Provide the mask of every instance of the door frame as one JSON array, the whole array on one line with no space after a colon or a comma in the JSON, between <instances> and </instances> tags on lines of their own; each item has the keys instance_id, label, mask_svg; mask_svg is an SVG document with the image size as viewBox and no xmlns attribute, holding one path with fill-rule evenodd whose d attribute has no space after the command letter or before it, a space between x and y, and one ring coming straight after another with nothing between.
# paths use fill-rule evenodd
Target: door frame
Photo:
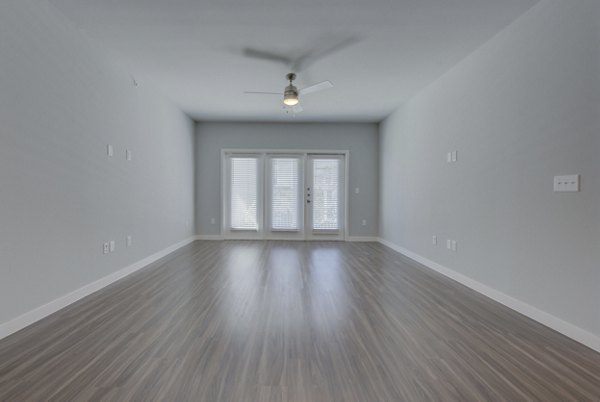
<instances>
[{"instance_id":1,"label":"door frame","mask_svg":"<svg viewBox=\"0 0 600 402\"><path fill-rule=\"evenodd\" d=\"M227 198L228 194L227 185L229 168L227 163L229 155L252 156L259 156L259 167L262 168L262 176L259 171L258 179L260 183L258 190L260 199L263 199L266 193L265 189L267 176L267 170L264 165L266 161L265 157L273 154L290 155L297 155L302 156L306 160L310 154L323 155L337 155L344 156L344 183L343 216L344 225L340 235L335 238L327 239L327 235L323 240L332 240L343 241L348 238L349 222L349 198L350 194L349 177L349 172L350 150L316 149L294 149L262 148L258 149L254 148L223 148L221 151L221 166L220 170L221 180L221 188L220 192L221 202L221 236L225 239L237 240L240 239L267 239L308 241L309 240L319 240L310 237L307 232L307 228L304 228L304 235L301 237L291 237L287 239L278 237L270 236L265 225L266 219L263 212L258 212L260 221L259 226L260 230L258 232L246 233L235 231L231 231L227 226L228 219L227 214L228 210L227 203ZM265 199L261 203L265 206ZM263 206L260 210L264 210Z\"/></svg>"}]
</instances>

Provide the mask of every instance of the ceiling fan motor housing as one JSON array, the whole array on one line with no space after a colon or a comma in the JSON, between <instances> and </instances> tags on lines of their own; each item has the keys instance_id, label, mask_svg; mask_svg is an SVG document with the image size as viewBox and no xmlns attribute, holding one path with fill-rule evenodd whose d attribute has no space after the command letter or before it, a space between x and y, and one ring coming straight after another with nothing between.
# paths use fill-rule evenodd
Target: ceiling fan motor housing
<instances>
[{"instance_id":1,"label":"ceiling fan motor housing","mask_svg":"<svg viewBox=\"0 0 600 402\"><path fill-rule=\"evenodd\" d=\"M297 88L293 85L289 84L285 89L284 94L284 103L287 105L294 105L298 103L298 97L299 93Z\"/></svg>"}]
</instances>

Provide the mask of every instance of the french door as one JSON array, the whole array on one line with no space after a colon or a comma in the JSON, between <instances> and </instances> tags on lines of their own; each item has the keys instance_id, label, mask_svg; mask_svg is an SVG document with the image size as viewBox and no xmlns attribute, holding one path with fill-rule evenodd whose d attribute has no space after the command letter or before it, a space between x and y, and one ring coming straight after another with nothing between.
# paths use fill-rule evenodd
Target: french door
<instances>
[{"instance_id":1,"label":"french door","mask_svg":"<svg viewBox=\"0 0 600 402\"><path fill-rule=\"evenodd\" d=\"M307 156L306 183L305 187L306 193L305 198L305 220L309 229L305 234L306 239L344 239L344 221L345 193L344 188L345 166L343 155L318 155L312 154Z\"/></svg>"},{"instance_id":2,"label":"french door","mask_svg":"<svg viewBox=\"0 0 600 402\"><path fill-rule=\"evenodd\" d=\"M284 152L224 152L223 157L223 235L227 238L254 238L300 240L343 240L345 236L345 208L346 200L345 183L346 157L344 153L339 154Z\"/></svg>"}]
</instances>

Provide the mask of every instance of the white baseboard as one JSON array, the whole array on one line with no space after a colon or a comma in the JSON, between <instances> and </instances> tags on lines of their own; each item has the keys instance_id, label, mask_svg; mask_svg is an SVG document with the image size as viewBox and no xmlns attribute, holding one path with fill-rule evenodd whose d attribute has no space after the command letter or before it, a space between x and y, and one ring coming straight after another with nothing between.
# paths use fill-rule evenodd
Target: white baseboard
<instances>
[{"instance_id":1,"label":"white baseboard","mask_svg":"<svg viewBox=\"0 0 600 402\"><path fill-rule=\"evenodd\" d=\"M249 240L248 238L240 237L226 237L219 235L198 235L194 237L197 240L218 241L223 240ZM344 241L351 242L378 242L378 237L370 236L348 236ZM252 240L274 240L303 241L306 239L272 239L268 238L266 239L249 239Z\"/></svg>"},{"instance_id":2,"label":"white baseboard","mask_svg":"<svg viewBox=\"0 0 600 402\"><path fill-rule=\"evenodd\" d=\"M600 337L575 325L570 323L517 299L455 271L379 237L378 242L429 268L442 274L520 313L558 332L599 352L600 352Z\"/></svg>"},{"instance_id":3,"label":"white baseboard","mask_svg":"<svg viewBox=\"0 0 600 402\"><path fill-rule=\"evenodd\" d=\"M224 240L224 237L220 235L196 235L195 238L195 240L200 240L215 241Z\"/></svg>"},{"instance_id":4,"label":"white baseboard","mask_svg":"<svg viewBox=\"0 0 600 402\"><path fill-rule=\"evenodd\" d=\"M368 236L350 236L346 237L346 242L377 242L379 241L378 237Z\"/></svg>"},{"instance_id":5,"label":"white baseboard","mask_svg":"<svg viewBox=\"0 0 600 402\"><path fill-rule=\"evenodd\" d=\"M49 315L125 277L141 269L184 246L196 240L196 237L190 237L178 243L168 247L118 271L97 280L69 293L21 315L9 321L0 324L0 339L20 330Z\"/></svg>"}]
</instances>

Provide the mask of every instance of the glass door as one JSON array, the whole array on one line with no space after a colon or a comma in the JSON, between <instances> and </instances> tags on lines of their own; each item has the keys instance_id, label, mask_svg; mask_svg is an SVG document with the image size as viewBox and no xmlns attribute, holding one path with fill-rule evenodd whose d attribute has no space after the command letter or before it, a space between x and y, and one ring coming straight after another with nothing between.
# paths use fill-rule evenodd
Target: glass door
<instances>
[{"instance_id":1,"label":"glass door","mask_svg":"<svg viewBox=\"0 0 600 402\"><path fill-rule=\"evenodd\" d=\"M300 239L304 237L304 219L303 196L302 190L303 186L304 158L300 155L290 155L273 154L267 155L266 170L266 215L267 238L274 239Z\"/></svg>"},{"instance_id":2,"label":"glass door","mask_svg":"<svg viewBox=\"0 0 600 402\"><path fill-rule=\"evenodd\" d=\"M344 239L345 199L344 179L345 171L345 161L343 155L308 155L307 161L305 195L306 224L307 228L306 239L335 240Z\"/></svg>"},{"instance_id":3,"label":"glass door","mask_svg":"<svg viewBox=\"0 0 600 402\"><path fill-rule=\"evenodd\" d=\"M345 236L345 158L343 154L336 155L295 152L287 153L272 151L255 151L249 150L245 152L231 152L223 151L223 181L222 194L223 206L222 233L224 237L234 239L343 240Z\"/></svg>"},{"instance_id":4,"label":"glass door","mask_svg":"<svg viewBox=\"0 0 600 402\"><path fill-rule=\"evenodd\" d=\"M253 154L235 154L226 156L224 166L226 181L223 192L226 208L226 212L223 217L223 232L225 236L239 238L263 238L263 216L262 177L263 165L261 156Z\"/></svg>"}]
</instances>

